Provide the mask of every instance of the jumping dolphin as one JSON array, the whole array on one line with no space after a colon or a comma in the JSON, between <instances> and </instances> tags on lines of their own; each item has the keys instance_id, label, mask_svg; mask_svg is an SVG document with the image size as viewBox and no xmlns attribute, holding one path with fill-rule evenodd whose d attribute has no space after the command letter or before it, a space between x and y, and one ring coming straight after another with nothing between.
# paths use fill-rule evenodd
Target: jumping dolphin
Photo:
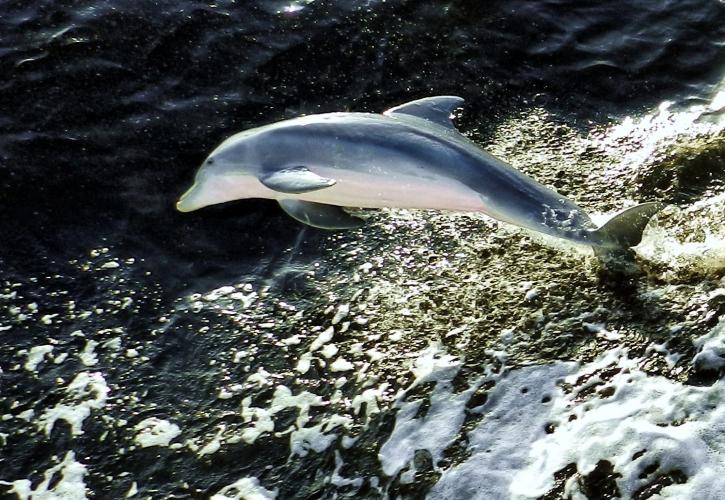
<instances>
[{"instance_id":1,"label":"jumping dolphin","mask_svg":"<svg viewBox=\"0 0 725 500\"><path fill-rule=\"evenodd\" d=\"M658 203L645 203L622 211L598 229L583 210L570 200L530 178L482 149L456 130L451 120L453 111L463 105L463 99L455 96L436 96L413 101L390 109L381 114L343 112L304 116L244 131L228 138L211 153L197 172L194 185L178 200L177 209L183 212L242 198L265 198L277 200L284 211L300 222L323 229L342 229L358 227L363 221L345 211L342 207L431 209L480 212L507 223L597 248L626 248L638 244L649 219L663 207Z\"/></svg>"}]
</instances>

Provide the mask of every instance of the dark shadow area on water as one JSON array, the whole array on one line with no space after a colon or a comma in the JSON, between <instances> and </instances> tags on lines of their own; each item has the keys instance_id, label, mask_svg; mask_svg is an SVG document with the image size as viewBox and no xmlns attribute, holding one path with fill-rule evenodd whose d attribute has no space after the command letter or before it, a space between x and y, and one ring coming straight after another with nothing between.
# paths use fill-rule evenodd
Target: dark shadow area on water
<instances>
[{"instance_id":1,"label":"dark shadow area on water","mask_svg":"<svg viewBox=\"0 0 725 500\"><path fill-rule=\"evenodd\" d=\"M96 214L96 220L81 208L59 216L36 213L31 216L19 214L8 224L9 230L1 255L7 267L15 268L20 274L33 275L55 272L70 273L68 261L81 260L93 249L109 248L109 256L123 260L133 256L137 266L154 274L152 280L160 284L173 296L179 293L204 292L222 285L254 280L256 286L268 286L279 291L295 287L296 275L305 273L307 264L319 256L320 241L328 236L324 231L304 227L281 212L273 201L245 201L211 208L197 214L176 214L170 209L166 226L155 227L159 219L118 221L107 214ZM34 228L27 230L28 224L35 224Z\"/></svg>"}]
</instances>

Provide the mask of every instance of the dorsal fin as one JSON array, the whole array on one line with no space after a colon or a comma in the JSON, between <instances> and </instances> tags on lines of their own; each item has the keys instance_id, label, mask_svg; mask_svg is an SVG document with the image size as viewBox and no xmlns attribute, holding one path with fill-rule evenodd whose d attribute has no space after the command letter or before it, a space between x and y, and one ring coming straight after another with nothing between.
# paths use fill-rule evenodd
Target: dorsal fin
<instances>
[{"instance_id":1,"label":"dorsal fin","mask_svg":"<svg viewBox=\"0 0 725 500\"><path fill-rule=\"evenodd\" d=\"M388 116L394 116L397 114L409 115L425 119L442 126L449 128L455 129L451 119L453 111L463 105L465 99L455 96L433 96L412 101L389 109L382 114Z\"/></svg>"}]
</instances>

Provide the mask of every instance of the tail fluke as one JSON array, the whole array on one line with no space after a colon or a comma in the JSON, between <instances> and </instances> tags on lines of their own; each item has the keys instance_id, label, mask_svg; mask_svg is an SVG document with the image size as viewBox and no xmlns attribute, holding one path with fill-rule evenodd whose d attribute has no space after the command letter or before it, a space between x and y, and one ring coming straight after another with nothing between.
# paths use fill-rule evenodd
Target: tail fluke
<instances>
[{"instance_id":1,"label":"tail fluke","mask_svg":"<svg viewBox=\"0 0 725 500\"><path fill-rule=\"evenodd\" d=\"M592 246L602 266L600 270L602 279L619 285L628 281L624 278L635 276L641 273L633 252L630 248L637 245L641 242L643 232L651 218L666 205L656 202L647 202L621 211L593 233L598 243Z\"/></svg>"},{"instance_id":2,"label":"tail fluke","mask_svg":"<svg viewBox=\"0 0 725 500\"><path fill-rule=\"evenodd\" d=\"M642 234L650 219L658 212L664 208L665 204L657 202L648 202L636 206L625 209L618 213L598 229L594 232L595 240L599 242L598 246L614 250L618 249L623 250L638 245L642 238Z\"/></svg>"}]
</instances>

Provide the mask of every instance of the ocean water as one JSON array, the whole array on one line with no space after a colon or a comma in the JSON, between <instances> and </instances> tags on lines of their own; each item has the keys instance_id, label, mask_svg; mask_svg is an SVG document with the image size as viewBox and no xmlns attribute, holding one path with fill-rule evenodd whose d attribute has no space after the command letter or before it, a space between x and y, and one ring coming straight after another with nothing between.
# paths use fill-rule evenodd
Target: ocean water
<instances>
[{"instance_id":1,"label":"ocean water","mask_svg":"<svg viewBox=\"0 0 725 500\"><path fill-rule=\"evenodd\" d=\"M0 6L0 378L0 491L9 498L483 498L723 498L725 455L722 378L725 356L725 4L718 0L613 2L323 1L117 2L3 2ZM300 226L269 200L244 200L181 215L173 206L212 147L239 130L305 114L343 110L377 112L418 97L457 94L467 99L455 122L464 134L526 173L578 202L601 221L625 206L655 199L669 204L650 224L634 254L640 272L624 277L606 272L587 248L573 248L477 215L401 210L372 211L363 229L331 233Z\"/></svg>"}]
</instances>

